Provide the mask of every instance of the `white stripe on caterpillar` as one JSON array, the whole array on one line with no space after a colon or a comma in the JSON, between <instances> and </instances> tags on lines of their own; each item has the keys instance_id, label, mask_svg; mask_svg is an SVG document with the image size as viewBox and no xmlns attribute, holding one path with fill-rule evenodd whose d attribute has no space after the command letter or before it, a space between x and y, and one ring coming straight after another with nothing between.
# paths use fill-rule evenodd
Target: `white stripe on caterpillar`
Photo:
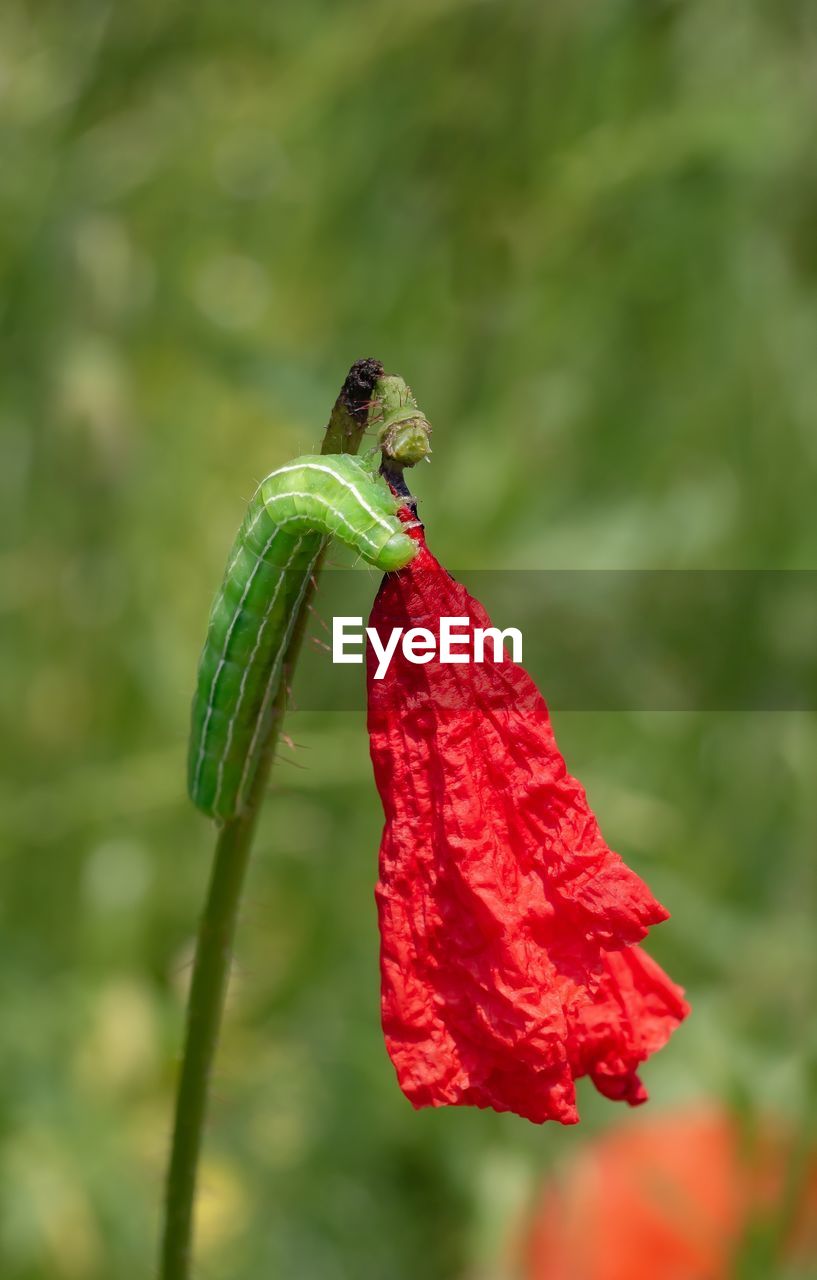
<instances>
[{"instance_id":1,"label":"white stripe on caterpillar","mask_svg":"<svg viewBox=\"0 0 817 1280\"><path fill-rule=\"evenodd\" d=\"M289 465L279 468L268 475L262 485L278 476L295 471L312 470L324 473L331 476L344 488L353 493L361 508L371 515L374 521L391 532L391 526L386 518L379 514L370 507L352 482L348 481L331 467L323 463L303 462Z\"/></svg>"},{"instance_id":2,"label":"white stripe on caterpillar","mask_svg":"<svg viewBox=\"0 0 817 1280\"><path fill-rule=\"evenodd\" d=\"M222 584L212 606L210 616L213 617L217 612L223 600L226 583L234 571L245 548L243 542L239 542L238 550L228 564ZM243 537L248 538L252 534L265 509L262 505L255 514Z\"/></svg>"},{"instance_id":3,"label":"white stripe on caterpillar","mask_svg":"<svg viewBox=\"0 0 817 1280\"><path fill-rule=\"evenodd\" d=\"M315 566L328 540L323 537L317 551L307 568L301 588L277 653L274 660L263 696L250 745L246 755L236 797L236 808L240 813L244 800L244 794L250 767L255 761L255 755L260 734L268 708L279 665L285 654L296 622L298 618L302 601L311 582Z\"/></svg>"},{"instance_id":4,"label":"white stripe on caterpillar","mask_svg":"<svg viewBox=\"0 0 817 1280\"><path fill-rule=\"evenodd\" d=\"M280 499L301 498L315 501L332 510L334 516L350 530L376 550L378 544L365 533L355 529L352 523L332 504L331 500L318 493L294 491L287 491L270 495L265 501L267 507ZM283 525L305 517L297 515L286 518L278 523ZM386 527L391 533L391 528L386 521L378 521ZM366 507L367 512L371 509Z\"/></svg>"},{"instance_id":5,"label":"white stripe on caterpillar","mask_svg":"<svg viewBox=\"0 0 817 1280\"><path fill-rule=\"evenodd\" d=\"M237 698L227 728L224 745L217 768L217 782L213 805L217 813L223 786L224 766L232 744L234 729L244 697L248 679L261 644L263 636L279 594L280 589L304 540L302 536L293 545L288 558L281 570L257 633L254 645L243 671ZM273 534L262 554L262 558L267 552L275 536ZM257 564L252 573L258 568Z\"/></svg>"},{"instance_id":6,"label":"white stripe on caterpillar","mask_svg":"<svg viewBox=\"0 0 817 1280\"><path fill-rule=\"evenodd\" d=\"M226 633L221 655L211 682L205 716L201 734L201 738L194 780L194 788L198 788L207 742L207 733L214 708L215 700L219 678L225 664L233 632L242 612L245 602L263 558L271 548L279 532L277 527L268 539L261 557L253 567Z\"/></svg>"}]
</instances>

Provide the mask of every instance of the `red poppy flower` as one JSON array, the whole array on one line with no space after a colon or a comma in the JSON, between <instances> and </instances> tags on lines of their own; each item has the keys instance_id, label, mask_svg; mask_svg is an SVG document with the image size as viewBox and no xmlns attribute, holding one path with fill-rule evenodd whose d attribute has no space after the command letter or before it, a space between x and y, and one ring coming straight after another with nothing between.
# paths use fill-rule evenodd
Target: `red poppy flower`
<instances>
[{"instance_id":1,"label":"red poppy flower","mask_svg":"<svg viewBox=\"0 0 817 1280\"><path fill-rule=\"evenodd\" d=\"M404 1093L416 1107L464 1104L515 1112L532 1120L576 1123L575 1078L587 1074L604 1095L637 1105L647 1097L635 1068L661 1046L688 1011L682 992L636 944L668 914L643 883L604 842L581 785L568 774L554 738L546 705L529 675L508 659L477 664L411 663L399 645L383 678L374 679L378 663L368 645L369 730L375 775L385 812L377 896L381 937L382 1018L386 1044ZM472 627L490 627L485 610L439 564L426 546L421 528L412 529L420 551L407 569L385 576L368 623L384 644L394 628L427 628L437 637L441 617L467 619Z\"/></svg>"},{"instance_id":2,"label":"red poppy flower","mask_svg":"<svg viewBox=\"0 0 817 1280\"><path fill-rule=\"evenodd\" d=\"M767 1259L761 1275L777 1275L783 1259L811 1274L817 1255L817 1171L813 1151L798 1155L786 1126L754 1116L751 1133L715 1101L657 1115L646 1122L610 1131L586 1146L547 1183L522 1242L521 1272L530 1280L606 1280L727 1280L739 1273L738 1261L748 1230L761 1242L770 1227L777 1257Z\"/></svg>"}]
</instances>

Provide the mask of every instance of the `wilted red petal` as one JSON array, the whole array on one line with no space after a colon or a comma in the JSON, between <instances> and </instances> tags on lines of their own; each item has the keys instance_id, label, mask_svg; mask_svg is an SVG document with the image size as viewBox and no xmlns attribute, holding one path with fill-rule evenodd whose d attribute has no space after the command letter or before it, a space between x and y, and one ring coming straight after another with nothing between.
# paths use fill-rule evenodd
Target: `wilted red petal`
<instances>
[{"instance_id":1,"label":"wilted red petal","mask_svg":"<svg viewBox=\"0 0 817 1280\"><path fill-rule=\"evenodd\" d=\"M612 1100L624 1100L634 1106L647 1099L647 1093L636 1072L637 1066L663 1045L688 1011L681 988L672 982L657 963L638 946L634 944L619 951L607 951L603 958L604 971L600 982L572 1025L572 1061L576 1076L588 1074L599 1091Z\"/></svg>"},{"instance_id":2,"label":"wilted red petal","mask_svg":"<svg viewBox=\"0 0 817 1280\"><path fill-rule=\"evenodd\" d=\"M385 812L377 896L381 933L382 1015L386 1042L402 1088L414 1105L469 1104L517 1113L536 1121L576 1122L574 1079L587 1073L606 1095L636 1103L647 1097L634 1068L663 1043L687 1011L681 992L635 944L668 915L642 882L604 842L581 785L569 775L556 745L545 703L528 674L510 661L476 664L409 663L399 647L383 680L374 680L376 661L368 648L369 727L375 775ZM441 616L468 618L473 626L491 626L484 609L435 561L417 530L420 551L407 568L384 578L369 621L384 643L394 627L426 627L438 636Z\"/></svg>"}]
</instances>

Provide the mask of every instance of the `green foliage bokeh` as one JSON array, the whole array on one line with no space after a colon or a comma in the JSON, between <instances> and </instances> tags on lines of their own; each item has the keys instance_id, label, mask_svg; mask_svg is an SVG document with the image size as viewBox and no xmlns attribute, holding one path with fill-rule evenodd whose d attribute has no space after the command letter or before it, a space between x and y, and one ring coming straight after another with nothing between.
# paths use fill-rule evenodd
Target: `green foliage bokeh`
<instances>
[{"instance_id":1,"label":"green foliage bokeh","mask_svg":"<svg viewBox=\"0 0 817 1280\"><path fill-rule=\"evenodd\" d=\"M276 4L84 0L68 6L7 0L0 13L0 440L2 714L0 810L0 1269L5 1280L128 1278L151 1274L191 940L208 870L212 834L183 794L186 719L207 610L247 497L273 464L314 446L351 360L373 354L409 380L435 428L434 461L415 482L437 551L452 568L806 568L815 565L817 234L814 98L817 14L804 2L612 0L598 5L488 0ZM300 1276L307 1280L505 1280L514 1230L540 1175L622 1115L583 1089L580 1130L537 1129L516 1119L463 1111L415 1114L399 1094L379 1037L374 876L380 822L361 714L293 715L289 730L302 747L278 767L248 886L203 1172L199 1273L215 1280ZM645 1074L657 1107L715 1095L753 1117L778 1111L798 1129L813 1123L817 724L810 714L561 714L555 726L572 770L586 782L606 834L674 912L651 949L689 989L695 1016ZM739 653L741 634L712 638Z\"/></svg>"}]
</instances>

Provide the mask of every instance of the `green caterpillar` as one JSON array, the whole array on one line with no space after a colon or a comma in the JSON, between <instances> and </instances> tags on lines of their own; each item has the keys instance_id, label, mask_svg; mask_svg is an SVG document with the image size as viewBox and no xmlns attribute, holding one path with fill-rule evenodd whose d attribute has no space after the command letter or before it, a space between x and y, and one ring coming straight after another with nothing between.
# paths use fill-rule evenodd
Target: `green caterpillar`
<instances>
[{"instance_id":1,"label":"green caterpillar","mask_svg":"<svg viewBox=\"0 0 817 1280\"><path fill-rule=\"evenodd\" d=\"M395 515L398 504L385 482L376 475L376 456L365 463L347 454L307 455L273 471L257 488L233 546L222 585L212 609L193 702L187 781L192 800L203 812L223 822L243 811L261 761L266 733L283 677L283 662L315 570L329 537L336 536L384 573L405 566L416 552L416 545ZM370 421L378 422L384 468L410 465L427 455L430 427L401 378L383 377L376 383Z\"/></svg>"}]
</instances>

